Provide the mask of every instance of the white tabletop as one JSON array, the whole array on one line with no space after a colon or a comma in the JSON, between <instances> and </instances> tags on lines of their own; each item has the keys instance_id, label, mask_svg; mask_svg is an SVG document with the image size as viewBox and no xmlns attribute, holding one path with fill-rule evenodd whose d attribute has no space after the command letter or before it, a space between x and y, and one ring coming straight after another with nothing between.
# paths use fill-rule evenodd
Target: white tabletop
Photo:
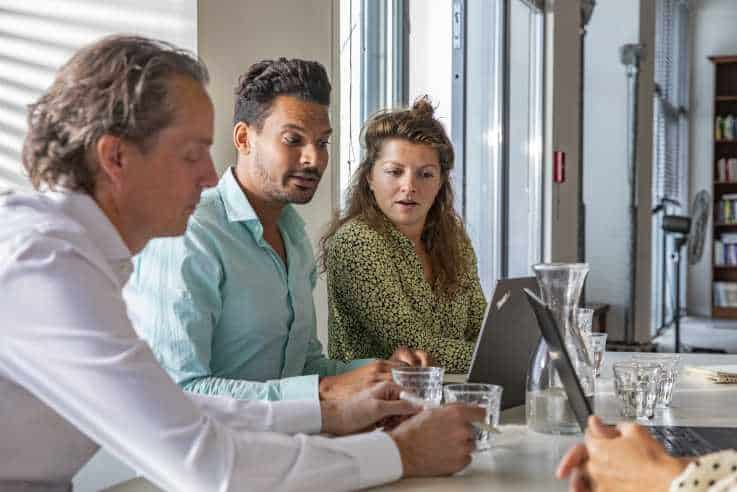
<instances>
[{"instance_id":1,"label":"white tabletop","mask_svg":"<svg viewBox=\"0 0 737 492\"><path fill-rule=\"evenodd\" d=\"M442 491L446 492L463 491L523 490L532 492L567 491L567 485L554 479L553 474L558 462L571 445L581 439L581 436L555 436L541 434L528 430L524 424L524 406L502 412L501 434L497 436L496 445L492 450L476 455L472 464L464 471L451 477L419 479L407 479L373 490L382 491ZM737 385L719 385L708 381L705 377L682 370L682 374L676 386L671 408L659 412L650 424L737 427ZM601 377L598 381L595 402L595 412L608 422L621 421L613 392L611 365L615 361L630 358L630 353L606 353ZM682 361L684 366L730 366L737 372L737 355L683 354ZM108 492L150 492L158 490L142 479L135 479L108 490Z\"/></svg>"}]
</instances>

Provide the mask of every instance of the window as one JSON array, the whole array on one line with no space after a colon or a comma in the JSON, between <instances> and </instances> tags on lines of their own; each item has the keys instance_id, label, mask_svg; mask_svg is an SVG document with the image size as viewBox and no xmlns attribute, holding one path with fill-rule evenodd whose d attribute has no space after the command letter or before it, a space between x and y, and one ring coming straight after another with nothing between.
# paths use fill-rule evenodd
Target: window
<instances>
[{"instance_id":1,"label":"window","mask_svg":"<svg viewBox=\"0 0 737 492\"><path fill-rule=\"evenodd\" d=\"M485 292L489 294L497 279L508 276L530 275L530 266L541 260L542 230L542 172L543 16L539 2L516 0L435 0L428 2L417 0L342 0L340 4L341 36L341 91L340 187L343 193L360 159L358 137L361 125L370 114L377 109L411 103L417 97L427 93L437 107L436 114L451 135L456 151L456 168L452 176L456 198L456 209L463 217L478 257L480 276Z\"/></svg>"},{"instance_id":2,"label":"window","mask_svg":"<svg viewBox=\"0 0 737 492\"><path fill-rule=\"evenodd\" d=\"M653 168L653 204L663 204L663 212L656 215L653 221L652 264L652 284L660 287L653 290L652 317L653 336L660 327L669 325L674 315L675 296L673 281L673 263L669 261L672 251L672 241L662 232L662 215L667 214L679 214L688 215L688 104L689 81L688 32L689 15L687 3L681 0L658 0L656 6L655 76L656 90L654 105ZM681 285L685 285L686 268L681 271ZM681 305L685 307L685 289L682 289Z\"/></svg>"},{"instance_id":3,"label":"window","mask_svg":"<svg viewBox=\"0 0 737 492\"><path fill-rule=\"evenodd\" d=\"M463 207L464 217L479 260L479 272L484 290L488 295L499 278L530 275L532 265L540 261L542 256L542 201L543 41L544 27L542 10L531 3L515 0L508 2L480 0L463 1L466 12L465 86L456 88L465 91L464 117L455 120L463 129L454 128L455 142L463 141L464 157L462 187L464 194Z\"/></svg>"}]
</instances>

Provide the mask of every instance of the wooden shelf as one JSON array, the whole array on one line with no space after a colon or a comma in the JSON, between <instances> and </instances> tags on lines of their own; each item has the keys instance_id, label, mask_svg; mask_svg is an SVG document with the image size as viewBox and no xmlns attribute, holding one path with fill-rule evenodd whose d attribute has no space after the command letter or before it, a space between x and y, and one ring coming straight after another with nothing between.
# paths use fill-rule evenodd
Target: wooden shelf
<instances>
[{"instance_id":1,"label":"wooden shelf","mask_svg":"<svg viewBox=\"0 0 737 492\"><path fill-rule=\"evenodd\" d=\"M737 55L715 55L713 56L709 56L708 59L717 65L722 64L737 63Z\"/></svg>"},{"instance_id":2,"label":"wooden shelf","mask_svg":"<svg viewBox=\"0 0 737 492\"><path fill-rule=\"evenodd\" d=\"M722 307L712 306L712 317L718 318L729 319L737 319L737 307L734 308L730 307Z\"/></svg>"},{"instance_id":3,"label":"wooden shelf","mask_svg":"<svg viewBox=\"0 0 737 492\"><path fill-rule=\"evenodd\" d=\"M725 117L730 114L734 117L737 113L737 54L728 56L714 56L709 58L714 64L715 69L713 100L714 115ZM714 156L715 161L713 165L714 177L712 184L713 206L716 212L722 212L719 208L722 204L722 195L737 193L737 181L718 181L718 158L730 158L737 157L737 138L730 140L715 140L716 129L714 125L710 138L713 142ZM716 282L724 282L737 285L737 265L715 265L711 256L712 297ZM733 223L720 223L715 220L721 213L713 214L712 242L719 240L722 234L732 234L737 233L737 220ZM712 316L716 318L737 319L737 307L724 307L712 306L711 311ZM711 122L716 126L716 118Z\"/></svg>"}]
</instances>

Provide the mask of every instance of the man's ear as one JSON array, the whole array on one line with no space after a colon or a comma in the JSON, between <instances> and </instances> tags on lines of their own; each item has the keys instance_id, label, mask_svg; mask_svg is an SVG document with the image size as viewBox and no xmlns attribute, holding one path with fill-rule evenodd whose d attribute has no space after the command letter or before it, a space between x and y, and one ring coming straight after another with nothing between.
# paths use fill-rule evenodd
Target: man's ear
<instances>
[{"instance_id":1,"label":"man's ear","mask_svg":"<svg viewBox=\"0 0 737 492\"><path fill-rule=\"evenodd\" d=\"M251 151L251 136L255 129L244 122L240 121L233 126L233 142L236 149L239 154L248 155Z\"/></svg>"},{"instance_id":2,"label":"man's ear","mask_svg":"<svg viewBox=\"0 0 737 492\"><path fill-rule=\"evenodd\" d=\"M99 138L95 147L96 154L95 157L98 165L99 171L105 175L110 182L116 185L122 181L125 170L125 153L124 144L120 138L112 135L105 134Z\"/></svg>"}]
</instances>

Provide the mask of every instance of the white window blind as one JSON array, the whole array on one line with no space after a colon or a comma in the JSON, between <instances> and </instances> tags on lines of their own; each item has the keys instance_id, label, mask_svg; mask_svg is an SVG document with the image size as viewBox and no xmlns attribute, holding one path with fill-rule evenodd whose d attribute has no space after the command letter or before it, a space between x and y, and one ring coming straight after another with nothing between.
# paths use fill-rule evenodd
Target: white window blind
<instances>
[{"instance_id":1,"label":"white window blind","mask_svg":"<svg viewBox=\"0 0 737 492\"><path fill-rule=\"evenodd\" d=\"M113 33L128 33L144 35L171 42L183 48L197 51L197 0L108 0L104 1L74 0L0 0L0 189L30 187L21 164L22 143L26 132L26 107L43 93L52 82L55 72L81 46Z\"/></svg>"},{"instance_id":2,"label":"white window blind","mask_svg":"<svg viewBox=\"0 0 737 492\"><path fill-rule=\"evenodd\" d=\"M665 198L677 201L687 212L688 188L687 155L688 129L687 104L688 92L688 5L682 0L657 0L655 74L657 89L655 98L654 145L655 152L653 200L655 204Z\"/></svg>"}]
</instances>

